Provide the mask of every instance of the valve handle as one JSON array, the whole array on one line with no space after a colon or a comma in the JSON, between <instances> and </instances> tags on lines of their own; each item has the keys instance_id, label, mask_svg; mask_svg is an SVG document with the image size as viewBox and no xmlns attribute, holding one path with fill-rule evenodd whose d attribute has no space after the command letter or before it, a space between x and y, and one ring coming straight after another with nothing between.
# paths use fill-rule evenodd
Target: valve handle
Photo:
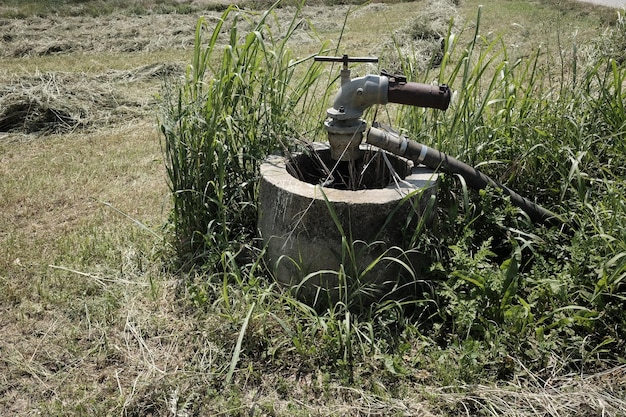
<instances>
[{"instance_id":1,"label":"valve handle","mask_svg":"<svg viewBox=\"0 0 626 417\"><path fill-rule=\"evenodd\" d=\"M323 62L342 62L344 69L347 69L349 63L378 63L379 59L376 57L350 57L345 53L342 57L334 56L314 56L314 61Z\"/></svg>"}]
</instances>

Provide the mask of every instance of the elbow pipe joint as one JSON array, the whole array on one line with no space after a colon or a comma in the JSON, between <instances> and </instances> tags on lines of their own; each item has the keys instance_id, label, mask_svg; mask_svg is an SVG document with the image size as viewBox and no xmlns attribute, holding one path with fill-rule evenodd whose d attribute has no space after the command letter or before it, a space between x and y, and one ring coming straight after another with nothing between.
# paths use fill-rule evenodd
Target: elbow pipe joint
<instances>
[{"instance_id":1,"label":"elbow pipe joint","mask_svg":"<svg viewBox=\"0 0 626 417\"><path fill-rule=\"evenodd\" d=\"M389 80L387 76L370 75L357 78L342 83L334 101L333 107L327 110L328 117L338 120L343 120L356 119L360 118L365 110L369 107L376 104L387 104L388 100Z\"/></svg>"}]
</instances>

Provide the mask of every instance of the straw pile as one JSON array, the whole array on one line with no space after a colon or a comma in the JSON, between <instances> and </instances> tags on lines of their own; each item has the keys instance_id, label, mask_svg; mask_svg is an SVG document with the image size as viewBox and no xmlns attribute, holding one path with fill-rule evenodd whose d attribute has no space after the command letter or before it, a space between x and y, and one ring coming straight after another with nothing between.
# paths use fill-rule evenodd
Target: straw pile
<instances>
[{"instance_id":1,"label":"straw pile","mask_svg":"<svg viewBox=\"0 0 626 417\"><path fill-rule=\"evenodd\" d=\"M13 80L8 84L0 86L0 132L23 133L39 133L43 134L64 133L115 124L143 117L156 111L157 102L152 90L158 89L160 84L157 79L180 73L182 68L174 64L154 64L127 71L112 71L99 75L89 75L81 73L65 73L55 72L41 73Z\"/></svg>"}]
</instances>

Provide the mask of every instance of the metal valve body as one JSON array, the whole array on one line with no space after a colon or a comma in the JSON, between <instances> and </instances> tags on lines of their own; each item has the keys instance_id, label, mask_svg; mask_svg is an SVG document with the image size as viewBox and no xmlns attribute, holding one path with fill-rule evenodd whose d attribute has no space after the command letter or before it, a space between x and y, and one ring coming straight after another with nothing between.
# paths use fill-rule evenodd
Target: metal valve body
<instances>
[{"instance_id":1,"label":"metal valve body","mask_svg":"<svg viewBox=\"0 0 626 417\"><path fill-rule=\"evenodd\" d=\"M333 159L343 161L353 161L359 159L361 155L359 147L363 139L363 135L367 128L367 124L361 117L365 110L372 105L391 102L416 106L436 108L444 110L448 107L451 96L449 88L445 85L437 86L411 82L407 82L404 76L388 74L384 72L380 76L371 74L351 80L348 62L378 62L378 58L366 57L350 57L344 55L340 57L329 57L317 56L314 60L325 62L343 62L341 73L341 86L335 97L333 107L327 109L327 120L323 123L326 129Z\"/></svg>"}]
</instances>

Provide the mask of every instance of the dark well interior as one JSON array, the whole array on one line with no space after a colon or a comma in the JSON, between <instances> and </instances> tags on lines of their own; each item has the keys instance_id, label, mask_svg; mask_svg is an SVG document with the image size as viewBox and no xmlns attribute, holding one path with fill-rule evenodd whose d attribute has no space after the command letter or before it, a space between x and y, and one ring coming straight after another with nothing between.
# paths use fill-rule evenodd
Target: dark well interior
<instances>
[{"instance_id":1,"label":"dark well interior","mask_svg":"<svg viewBox=\"0 0 626 417\"><path fill-rule=\"evenodd\" d=\"M350 190L377 189L385 188L393 182L394 172L397 179L404 179L411 172L411 162L380 150L362 150L362 157L355 161L337 161L332 159L330 149L308 149L307 151L289 158L287 162L287 170L293 177L308 183L331 188Z\"/></svg>"}]
</instances>

